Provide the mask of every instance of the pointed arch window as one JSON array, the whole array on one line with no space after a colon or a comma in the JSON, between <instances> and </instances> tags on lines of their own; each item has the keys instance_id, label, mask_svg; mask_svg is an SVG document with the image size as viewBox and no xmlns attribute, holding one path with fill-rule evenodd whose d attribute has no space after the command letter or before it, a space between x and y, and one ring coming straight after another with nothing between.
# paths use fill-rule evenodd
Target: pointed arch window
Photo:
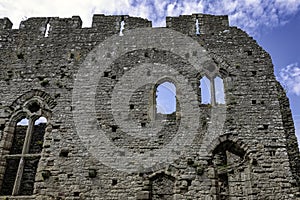
<instances>
[{"instance_id":1,"label":"pointed arch window","mask_svg":"<svg viewBox=\"0 0 300 200\"><path fill-rule=\"evenodd\" d=\"M214 79L215 95L216 103L219 104L225 104L225 99L224 86L223 79L218 76Z\"/></svg>"},{"instance_id":2,"label":"pointed arch window","mask_svg":"<svg viewBox=\"0 0 300 200\"><path fill-rule=\"evenodd\" d=\"M10 195L14 196L21 195L32 195L33 193L35 177L42 149L47 120L46 118L42 116L33 115L27 119L24 115L15 121L14 126L14 130L13 139L9 150L9 154L4 156L6 162L5 171L2 182L2 186L0 191L0 195Z\"/></svg>"},{"instance_id":3,"label":"pointed arch window","mask_svg":"<svg viewBox=\"0 0 300 200\"><path fill-rule=\"evenodd\" d=\"M211 84L209 79L205 76L202 78L201 78L200 82L201 98L201 104L210 104L211 102Z\"/></svg>"},{"instance_id":4,"label":"pointed arch window","mask_svg":"<svg viewBox=\"0 0 300 200\"><path fill-rule=\"evenodd\" d=\"M215 76L217 77L211 79L206 76L205 76L200 79L201 100L201 104L209 104L214 105L221 104L225 104L225 100L224 83L222 78L218 76Z\"/></svg>"}]
</instances>

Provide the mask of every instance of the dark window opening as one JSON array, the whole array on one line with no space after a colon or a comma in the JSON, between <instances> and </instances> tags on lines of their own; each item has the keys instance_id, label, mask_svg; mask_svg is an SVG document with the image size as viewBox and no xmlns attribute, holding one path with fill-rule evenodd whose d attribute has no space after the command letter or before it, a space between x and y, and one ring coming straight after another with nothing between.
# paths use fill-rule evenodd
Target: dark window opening
<instances>
[{"instance_id":1,"label":"dark window opening","mask_svg":"<svg viewBox=\"0 0 300 200\"><path fill-rule=\"evenodd\" d=\"M276 152L275 150L270 150L269 152L270 156L275 156Z\"/></svg>"},{"instance_id":2,"label":"dark window opening","mask_svg":"<svg viewBox=\"0 0 300 200\"><path fill-rule=\"evenodd\" d=\"M117 179L112 179L112 184L110 185L114 186L117 185L118 182Z\"/></svg>"},{"instance_id":3,"label":"dark window opening","mask_svg":"<svg viewBox=\"0 0 300 200\"><path fill-rule=\"evenodd\" d=\"M146 123L144 122L142 122L141 125L141 127L146 127Z\"/></svg>"},{"instance_id":4,"label":"dark window opening","mask_svg":"<svg viewBox=\"0 0 300 200\"><path fill-rule=\"evenodd\" d=\"M19 120L15 126L13 139L12 144L9 155L6 155L6 164L4 176L0 193L0 195L11 195L15 196L20 195L33 195L35 177L39 160L41 155L40 154L42 150L43 142L46 126L47 120L43 117L38 118L40 119L35 120L31 118L23 118Z\"/></svg>"},{"instance_id":5,"label":"dark window opening","mask_svg":"<svg viewBox=\"0 0 300 200\"><path fill-rule=\"evenodd\" d=\"M250 50L248 50L246 51L248 56L251 56L252 55L252 51Z\"/></svg>"},{"instance_id":6,"label":"dark window opening","mask_svg":"<svg viewBox=\"0 0 300 200\"><path fill-rule=\"evenodd\" d=\"M109 72L104 72L104 77L108 77L109 76Z\"/></svg>"},{"instance_id":7,"label":"dark window opening","mask_svg":"<svg viewBox=\"0 0 300 200\"><path fill-rule=\"evenodd\" d=\"M263 124L263 129L266 130L267 130L269 125L265 124L264 126Z\"/></svg>"},{"instance_id":8,"label":"dark window opening","mask_svg":"<svg viewBox=\"0 0 300 200\"><path fill-rule=\"evenodd\" d=\"M29 111L33 113L39 111L40 109L40 105L36 102L34 102L28 106Z\"/></svg>"},{"instance_id":9,"label":"dark window opening","mask_svg":"<svg viewBox=\"0 0 300 200\"><path fill-rule=\"evenodd\" d=\"M24 59L24 57L23 53L18 53L17 56L18 59Z\"/></svg>"},{"instance_id":10,"label":"dark window opening","mask_svg":"<svg viewBox=\"0 0 300 200\"><path fill-rule=\"evenodd\" d=\"M111 128L112 132L116 132L117 128L116 124L115 126L114 124Z\"/></svg>"},{"instance_id":11,"label":"dark window opening","mask_svg":"<svg viewBox=\"0 0 300 200\"><path fill-rule=\"evenodd\" d=\"M80 197L80 192L74 192L74 196L78 197L79 195Z\"/></svg>"}]
</instances>

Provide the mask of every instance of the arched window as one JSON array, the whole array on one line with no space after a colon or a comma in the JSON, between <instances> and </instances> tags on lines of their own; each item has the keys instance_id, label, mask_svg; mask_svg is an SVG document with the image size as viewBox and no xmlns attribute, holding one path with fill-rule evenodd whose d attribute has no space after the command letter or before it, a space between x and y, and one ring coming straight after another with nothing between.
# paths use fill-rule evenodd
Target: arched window
<instances>
[{"instance_id":1,"label":"arched window","mask_svg":"<svg viewBox=\"0 0 300 200\"><path fill-rule=\"evenodd\" d=\"M210 81L205 75L202 79L201 77L200 83L201 97L201 104L210 104L211 102L211 87L210 89L211 85Z\"/></svg>"},{"instance_id":2,"label":"arched window","mask_svg":"<svg viewBox=\"0 0 300 200\"><path fill-rule=\"evenodd\" d=\"M0 195L32 195L34 187L35 176L41 154L46 126L47 121L45 117L39 117L39 119L36 115L32 115L36 117L25 118L27 117L22 117L15 123L14 127L14 131L13 138L10 150L8 155L4 155L6 162L6 166L1 188Z\"/></svg>"},{"instance_id":3,"label":"arched window","mask_svg":"<svg viewBox=\"0 0 300 200\"><path fill-rule=\"evenodd\" d=\"M156 89L156 113L167 114L171 114L175 112L176 112L176 88L174 84L169 82L163 82L162 84L158 85L158 87Z\"/></svg>"},{"instance_id":4,"label":"arched window","mask_svg":"<svg viewBox=\"0 0 300 200\"><path fill-rule=\"evenodd\" d=\"M218 76L214 79L215 91L216 103L219 104L225 104L225 99L224 86L223 79L222 79Z\"/></svg>"},{"instance_id":5,"label":"arched window","mask_svg":"<svg viewBox=\"0 0 300 200\"><path fill-rule=\"evenodd\" d=\"M213 79L210 79L205 76L200 79L201 100L201 104L209 104L213 105L220 104L225 104L225 100L224 85L223 80L218 76Z\"/></svg>"}]
</instances>

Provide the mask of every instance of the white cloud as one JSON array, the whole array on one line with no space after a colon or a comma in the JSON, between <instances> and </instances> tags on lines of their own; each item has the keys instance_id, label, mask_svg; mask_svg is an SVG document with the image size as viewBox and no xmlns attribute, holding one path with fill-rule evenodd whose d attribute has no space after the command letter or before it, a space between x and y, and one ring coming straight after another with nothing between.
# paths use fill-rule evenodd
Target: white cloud
<instances>
[{"instance_id":1,"label":"white cloud","mask_svg":"<svg viewBox=\"0 0 300 200\"><path fill-rule=\"evenodd\" d=\"M236 25L240 27L245 30L252 35L259 34L260 30L265 27L269 28L274 27L285 24L291 16L295 14L300 8L300 0L281 0L271 0L267 1L259 0L239 0L241 1L233 0L222 0L217 3L212 3L207 5L205 11L214 14L228 14L230 19L231 25Z\"/></svg>"},{"instance_id":2,"label":"white cloud","mask_svg":"<svg viewBox=\"0 0 300 200\"><path fill-rule=\"evenodd\" d=\"M74 15L79 15L83 21L83 26L91 26L92 14L99 13L103 13L108 15L119 14L128 14L132 16L139 16L153 21L154 26L161 26L165 25L165 16L177 16L182 14L203 13L229 15L231 25L238 26L245 30L252 35L258 34L262 27L272 27L281 25L286 23L293 14L300 10L300 0L271 0L267 1L259 0L221 0L217 1L203 0L192 1L192 0L179 1L175 0L169 0L165 1L161 0L99 0L47 0L42 1L38 0L0 0L0 17L8 17L14 22L14 28L18 28L20 21L26 17L39 16L49 16L70 17Z\"/></svg>"},{"instance_id":3,"label":"white cloud","mask_svg":"<svg viewBox=\"0 0 300 200\"><path fill-rule=\"evenodd\" d=\"M289 93L296 94L294 95L300 96L300 68L298 65L298 63L295 63L291 64L280 70L279 75L278 80L282 83Z\"/></svg>"}]
</instances>

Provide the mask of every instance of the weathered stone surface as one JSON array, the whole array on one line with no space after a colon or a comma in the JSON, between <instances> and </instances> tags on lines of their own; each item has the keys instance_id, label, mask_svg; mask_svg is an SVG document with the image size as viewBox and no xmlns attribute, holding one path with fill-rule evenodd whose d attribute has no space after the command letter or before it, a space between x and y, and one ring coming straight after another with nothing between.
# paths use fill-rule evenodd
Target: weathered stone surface
<instances>
[{"instance_id":1,"label":"weathered stone surface","mask_svg":"<svg viewBox=\"0 0 300 200\"><path fill-rule=\"evenodd\" d=\"M10 20L6 18L0 20L0 195L7 196L11 199L193 199L278 199L295 200L300 198L300 158L289 103L284 91L275 78L271 58L256 42L243 31L235 27L229 27L228 16L216 16L199 14L166 18L166 28L154 29L162 32L158 41L157 35L145 35L143 40L136 39L136 44L128 44L122 40L110 45L112 49L120 43L124 44L124 48L133 50L119 56L99 75L102 79L85 89L96 86L95 100L94 104L96 117L91 126L98 126L104 133L107 140L117 148L123 149L117 152L118 156L127 158L127 152L134 152L138 155L162 149L171 143L181 130L184 137L194 134L193 142L186 144L186 151L180 151L174 146L174 152L178 153L178 158L167 163L159 163L160 159L149 153L155 165L133 173L116 169L101 162L86 146L74 121L73 110L86 109L76 107L72 102L77 73L92 51L96 49L108 39L119 35L121 22L126 22L122 34L133 34L136 28L151 28L151 22L145 19L126 16L116 16L94 15L91 28L81 28L82 22L78 16L64 19L55 17L30 18L20 24L20 29L13 29ZM16 128L16 123L23 118L35 119L39 116L47 117L47 123L40 126L36 132L46 131L33 136L32 143L33 148L29 147L30 154L42 152L25 166L21 184L26 185L14 197L10 196L19 162L14 158L23 151L23 142L27 128ZM128 123L133 120L135 127L128 125L126 131L117 122L114 115L120 108L113 107L114 89L119 87L124 77L134 80L145 75L160 77L157 82L146 84L133 91L126 109L128 113ZM168 115L154 114L156 87L166 81L172 82L176 87L177 104L175 113ZM201 104L200 79L205 76L212 80L217 76L223 80L226 104L217 105L214 101L210 104ZM184 123L195 120L184 105L192 105L188 108L200 109L195 117L197 121L197 130L189 133L190 127L182 127ZM177 41L186 41L185 36L199 45L199 49L191 52L182 48L189 45ZM118 49L99 56L109 59L114 57ZM133 71L148 66L149 70L144 71L137 75L129 74ZM154 118L162 124L159 130L150 123ZM179 77L183 77L190 86L185 90ZM185 96L187 90L197 96L196 100L189 96ZM149 129L157 133L143 139ZM168 42L174 45L161 48L155 48ZM196 69L191 63L200 63L204 65ZM83 113L82 117L91 118L91 113ZM196 19L199 24L199 34L196 34ZM167 30L177 31L182 34L171 34ZM142 137L135 137L131 132L137 132ZM138 157L130 158L132 162L138 162ZM45 34L48 25L50 25L49 33ZM96 148L102 148L103 144L98 144ZM35 176L35 183L29 176ZM24 129L21 135L18 129ZM130 87L130 82L124 85ZM168 71L166 66L173 69ZM141 46L146 48L135 49Z\"/></svg>"}]
</instances>

